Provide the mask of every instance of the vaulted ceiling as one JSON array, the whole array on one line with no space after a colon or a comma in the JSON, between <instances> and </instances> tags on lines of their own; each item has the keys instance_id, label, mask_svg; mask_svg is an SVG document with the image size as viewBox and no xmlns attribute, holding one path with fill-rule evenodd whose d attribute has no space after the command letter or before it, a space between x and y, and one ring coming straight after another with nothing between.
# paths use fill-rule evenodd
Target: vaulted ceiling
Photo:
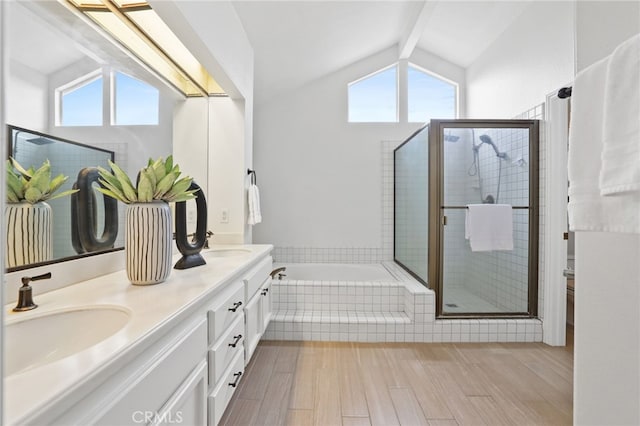
<instances>
[{"instance_id":1,"label":"vaulted ceiling","mask_svg":"<svg viewBox=\"0 0 640 426\"><path fill-rule=\"evenodd\" d=\"M518 1L461 1L449 0L405 1L401 0L377 1L245 1L237 0L232 3L245 29L255 54L255 96L258 103L278 94L304 85L316 79L390 47L398 46L398 55L410 53L416 46L466 69L527 8L532 0ZM36 55L39 64L46 63L46 68L38 71L48 74L78 59L88 52L78 44L54 43L55 49L36 49L38 38L45 36L47 40L54 40L61 37L56 31L51 30L46 34L30 31L30 25L12 25L8 35L12 42L10 55L27 66ZM18 8L12 8L12 22L27 22L39 18ZM198 1L203 14L207 14L207 1Z\"/></svg>"},{"instance_id":2,"label":"vaulted ceiling","mask_svg":"<svg viewBox=\"0 0 640 426\"><path fill-rule=\"evenodd\" d=\"M300 86L387 48L398 45L399 54L409 52L418 47L462 67L468 67L526 8L531 1L429 1L238 1L233 3L253 47L255 56L255 94L257 103L284 91Z\"/></svg>"}]
</instances>

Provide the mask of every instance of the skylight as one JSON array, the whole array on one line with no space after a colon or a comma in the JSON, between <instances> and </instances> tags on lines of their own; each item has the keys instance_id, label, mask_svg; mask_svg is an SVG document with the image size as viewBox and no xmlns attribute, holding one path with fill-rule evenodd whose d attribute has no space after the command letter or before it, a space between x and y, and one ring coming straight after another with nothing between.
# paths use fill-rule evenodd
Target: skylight
<instances>
[{"instance_id":1,"label":"skylight","mask_svg":"<svg viewBox=\"0 0 640 426\"><path fill-rule=\"evenodd\" d=\"M186 47L145 1L111 0L59 0L72 6L90 18L116 40L143 62L158 73L173 86L187 96L207 96L224 94L222 89L213 78Z\"/></svg>"}]
</instances>

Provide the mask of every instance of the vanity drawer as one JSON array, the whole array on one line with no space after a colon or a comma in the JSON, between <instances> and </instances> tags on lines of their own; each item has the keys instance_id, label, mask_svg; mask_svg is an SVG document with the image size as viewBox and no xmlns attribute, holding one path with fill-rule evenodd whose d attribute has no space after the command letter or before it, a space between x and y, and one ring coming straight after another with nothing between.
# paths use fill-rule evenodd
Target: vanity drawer
<instances>
[{"instance_id":1,"label":"vanity drawer","mask_svg":"<svg viewBox=\"0 0 640 426\"><path fill-rule=\"evenodd\" d=\"M244 373L244 358L242 353L237 353L232 362L232 364L211 394L208 399L208 424L211 426L216 426L219 422L231 398L238 387Z\"/></svg>"},{"instance_id":2,"label":"vanity drawer","mask_svg":"<svg viewBox=\"0 0 640 426\"><path fill-rule=\"evenodd\" d=\"M209 385L212 389L222 376L237 353L243 353L244 335L244 322L242 316L235 320L233 324L218 340L208 352L209 372Z\"/></svg>"},{"instance_id":3,"label":"vanity drawer","mask_svg":"<svg viewBox=\"0 0 640 426\"><path fill-rule=\"evenodd\" d=\"M236 281L225 289L220 295L216 296L215 301L209 308L207 313L208 321L208 345L213 344L237 318L242 318L244 305L245 304L243 283L240 281Z\"/></svg>"},{"instance_id":4,"label":"vanity drawer","mask_svg":"<svg viewBox=\"0 0 640 426\"><path fill-rule=\"evenodd\" d=\"M262 261L255 267L251 270L243 280L245 285L246 291L245 296L245 300L250 300L265 280L269 276L272 271L273 265L272 257L268 256L267 258Z\"/></svg>"}]
</instances>

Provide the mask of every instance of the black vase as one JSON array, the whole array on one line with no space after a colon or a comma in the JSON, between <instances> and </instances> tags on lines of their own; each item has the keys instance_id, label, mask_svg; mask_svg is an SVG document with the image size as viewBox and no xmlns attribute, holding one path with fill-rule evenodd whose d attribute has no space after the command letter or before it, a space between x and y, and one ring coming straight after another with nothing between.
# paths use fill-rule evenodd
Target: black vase
<instances>
[{"instance_id":1,"label":"black vase","mask_svg":"<svg viewBox=\"0 0 640 426\"><path fill-rule=\"evenodd\" d=\"M93 188L93 183L99 183L99 176L98 169L94 167L87 167L80 170L76 181L73 185L73 189L80 189L77 193L71 195L72 245L78 254L103 250L113 248L118 232L118 219L117 200L103 194L104 218L103 234L99 237L96 232L97 228L98 207L95 192Z\"/></svg>"},{"instance_id":2,"label":"black vase","mask_svg":"<svg viewBox=\"0 0 640 426\"><path fill-rule=\"evenodd\" d=\"M187 233L187 224L186 201L176 203L175 208L175 220L176 242L178 249L183 256L174 266L175 269L186 269L206 264L206 262L200 253L206 242L207 234L207 210L206 199L202 190L195 182L192 182L188 190L196 190L195 195L196 195L197 219L196 231L192 240L190 242Z\"/></svg>"}]
</instances>

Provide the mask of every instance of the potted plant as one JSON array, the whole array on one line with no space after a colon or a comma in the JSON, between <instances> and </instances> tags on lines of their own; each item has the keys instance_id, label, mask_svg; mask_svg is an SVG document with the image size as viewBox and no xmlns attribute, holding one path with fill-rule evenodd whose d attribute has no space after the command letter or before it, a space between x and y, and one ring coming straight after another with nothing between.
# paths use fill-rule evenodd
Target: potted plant
<instances>
[{"instance_id":1,"label":"potted plant","mask_svg":"<svg viewBox=\"0 0 640 426\"><path fill-rule=\"evenodd\" d=\"M52 217L52 211L50 206L46 201L72 194L78 190L68 190L55 194L69 178L61 174L51 180L51 166L48 159L36 170L33 166L25 170L15 159L11 158L7 162L7 186L6 190L7 202L5 213L7 240L5 263L6 267L14 267L51 260L52 256L52 239L51 235Z\"/></svg>"},{"instance_id":2,"label":"potted plant","mask_svg":"<svg viewBox=\"0 0 640 426\"><path fill-rule=\"evenodd\" d=\"M161 158L155 160L149 159L147 166L141 169L135 186L124 171L114 163L109 161L111 171L98 167L102 187L99 191L127 204L125 219L125 249L127 277L135 285L157 284L165 281L171 272L171 256L172 238L171 213L168 203L183 201L195 198L195 191L189 190L192 180L189 176L180 178L181 173L178 165L174 165L172 155L165 160Z\"/></svg>"}]
</instances>

